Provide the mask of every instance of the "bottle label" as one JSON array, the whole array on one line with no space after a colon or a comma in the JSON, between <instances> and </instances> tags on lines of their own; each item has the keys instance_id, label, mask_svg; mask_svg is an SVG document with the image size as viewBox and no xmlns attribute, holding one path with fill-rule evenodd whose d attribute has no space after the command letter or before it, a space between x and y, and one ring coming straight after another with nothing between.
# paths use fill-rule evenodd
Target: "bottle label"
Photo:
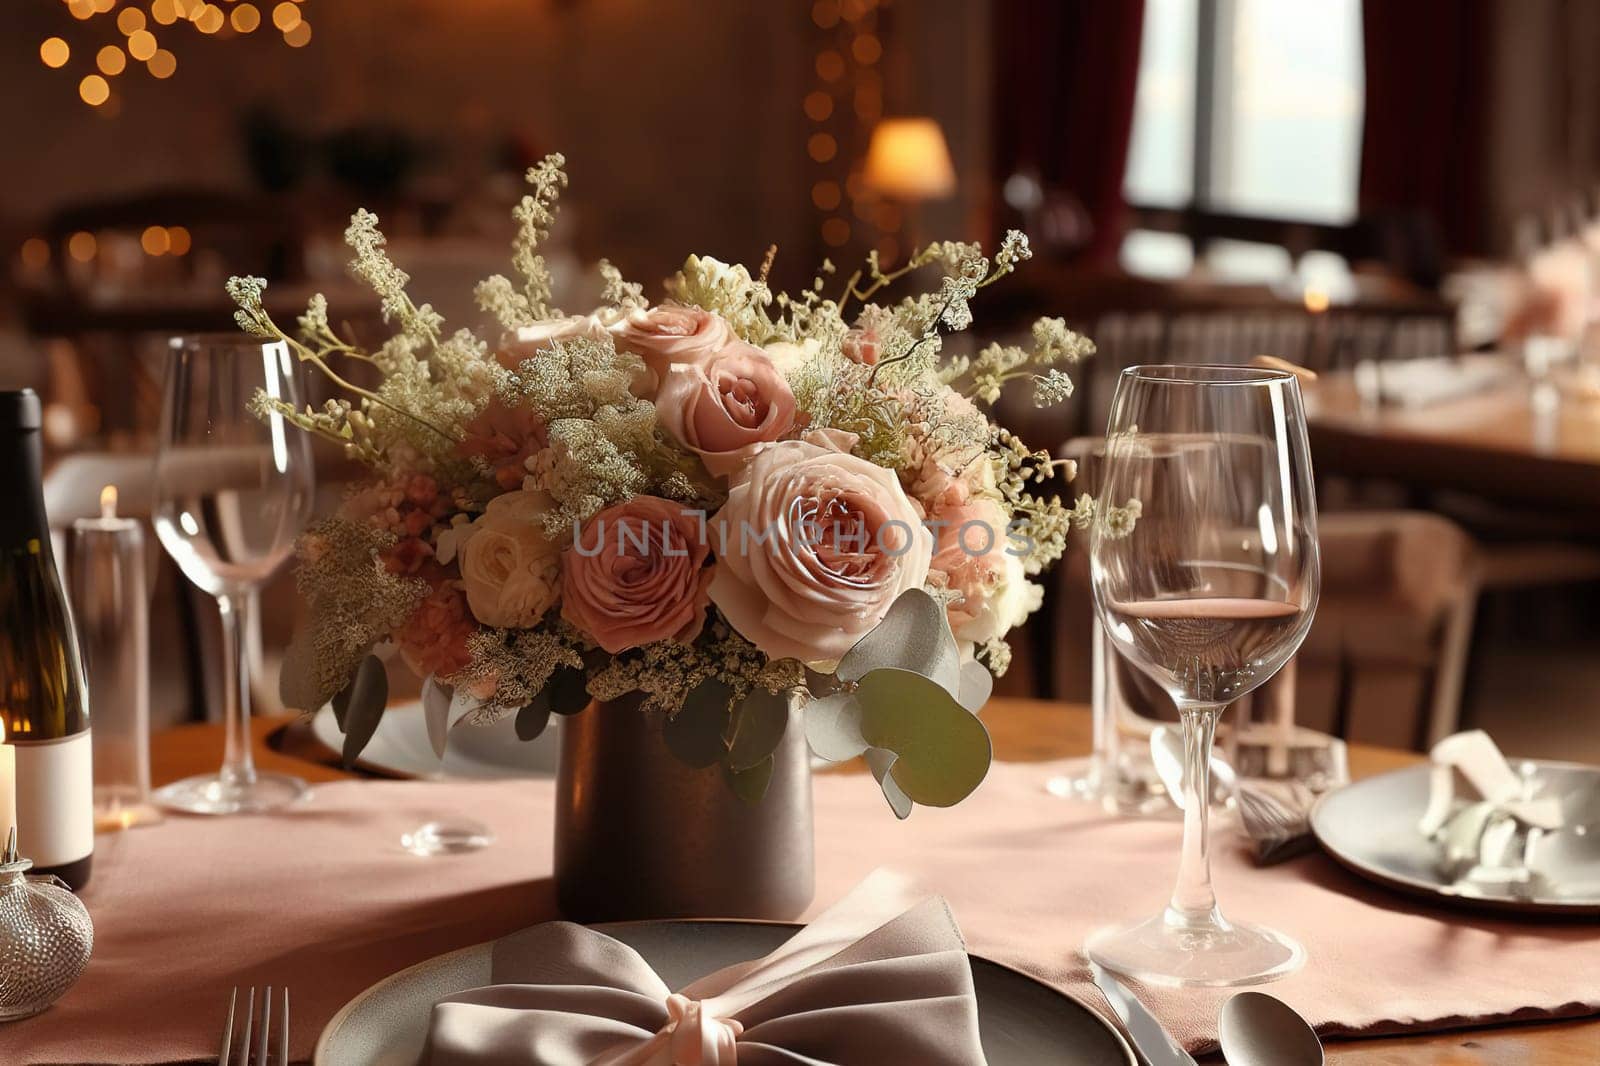
<instances>
[{"instance_id":1,"label":"bottle label","mask_svg":"<svg viewBox=\"0 0 1600 1066\"><path fill-rule=\"evenodd\" d=\"M93 783L91 732L87 730L71 736L49 741L15 742L18 840L19 853L32 860L36 867L49 868L79 861L92 853L94 844Z\"/></svg>"}]
</instances>

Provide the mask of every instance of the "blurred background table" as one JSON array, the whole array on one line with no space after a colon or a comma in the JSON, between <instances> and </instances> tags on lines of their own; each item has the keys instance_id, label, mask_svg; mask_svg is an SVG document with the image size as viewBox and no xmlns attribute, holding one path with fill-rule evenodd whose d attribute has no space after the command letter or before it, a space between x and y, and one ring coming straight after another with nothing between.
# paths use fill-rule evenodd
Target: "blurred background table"
<instances>
[{"instance_id":1,"label":"blurred background table","mask_svg":"<svg viewBox=\"0 0 1600 1066\"><path fill-rule=\"evenodd\" d=\"M1600 1018L1331 1043L1326 1060L1333 1066L1504 1066L1536 1063L1540 1066L1591 1066L1600 1059ZM1019 762L1043 761L1089 752L1091 729L1088 708L1080 704L997 698L985 709L984 718L991 730L997 759ZM343 780L363 775L339 769L336 756L317 742L303 720L290 716L262 716L253 721L254 750L259 768L291 771L313 782ZM221 725L197 724L166 730L155 737L151 756L156 784L213 769L222 745ZM1349 750L1351 774L1358 778L1414 764L1421 757L1409 752L1352 744ZM1221 1062L1215 1054L1201 1061Z\"/></svg>"}]
</instances>

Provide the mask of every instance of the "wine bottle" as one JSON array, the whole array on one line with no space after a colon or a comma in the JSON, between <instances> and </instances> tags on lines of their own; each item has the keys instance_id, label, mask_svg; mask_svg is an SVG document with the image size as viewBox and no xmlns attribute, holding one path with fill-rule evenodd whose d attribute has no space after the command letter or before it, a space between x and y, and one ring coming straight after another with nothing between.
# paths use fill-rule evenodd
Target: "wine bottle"
<instances>
[{"instance_id":1,"label":"wine bottle","mask_svg":"<svg viewBox=\"0 0 1600 1066\"><path fill-rule=\"evenodd\" d=\"M89 878L94 840L92 762L88 701L77 638L54 559L41 486L41 405L33 390L0 392L0 717L4 718L6 742L15 747L18 841L21 852L32 859L37 872L54 874L78 890Z\"/></svg>"}]
</instances>

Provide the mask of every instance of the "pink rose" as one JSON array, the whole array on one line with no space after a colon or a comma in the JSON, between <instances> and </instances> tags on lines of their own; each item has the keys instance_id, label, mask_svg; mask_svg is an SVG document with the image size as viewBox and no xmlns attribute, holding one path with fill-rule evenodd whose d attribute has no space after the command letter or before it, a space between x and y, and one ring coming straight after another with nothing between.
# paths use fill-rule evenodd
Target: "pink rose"
<instances>
[{"instance_id":1,"label":"pink rose","mask_svg":"<svg viewBox=\"0 0 1600 1066\"><path fill-rule=\"evenodd\" d=\"M934 543L892 471L840 450L849 435L812 434L804 441L784 441L760 449L734 477L727 502L712 520L712 538L719 557L709 589L710 598L734 628L769 656L819 664L834 662L882 619L902 591L923 586Z\"/></svg>"},{"instance_id":2,"label":"pink rose","mask_svg":"<svg viewBox=\"0 0 1600 1066\"><path fill-rule=\"evenodd\" d=\"M579 338L602 339L609 335L604 321L596 315L574 316L541 321L518 329L513 340L496 353L497 360L508 370L515 371L522 362L549 348L554 342Z\"/></svg>"},{"instance_id":3,"label":"pink rose","mask_svg":"<svg viewBox=\"0 0 1600 1066\"><path fill-rule=\"evenodd\" d=\"M702 514L661 498L640 495L600 511L589 520L563 556L563 616L611 654L666 638L688 643L698 635L704 623L708 586L712 572L706 565L710 554Z\"/></svg>"},{"instance_id":4,"label":"pink rose","mask_svg":"<svg viewBox=\"0 0 1600 1066\"><path fill-rule=\"evenodd\" d=\"M1000 603L1000 594L1013 575L1008 552L1008 519L998 501L979 497L938 512L930 523L938 532L938 545L930 566L930 579L961 596L947 606L947 616L957 639L981 642L1000 635L1027 615L1026 609L1016 618L1016 606Z\"/></svg>"},{"instance_id":5,"label":"pink rose","mask_svg":"<svg viewBox=\"0 0 1600 1066\"><path fill-rule=\"evenodd\" d=\"M736 340L731 327L721 317L697 308L671 304L665 304L646 310L634 310L610 328L617 349L638 354L659 380L664 380L673 364L701 364L718 351Z\"/></svg>"},{"instance_id":6,"label":"pink rose","mask_svg":"<svg viewBox=\"0 0 1600 1066\"><path fill-rule=\"evenodd\" d=\"M701 456L708 470L717 477L730 474L747 455L752 446L778 440L795 426L796 400L787 382L763 351L737 340L698 365L676 365L662 383L655 402L660 423L670 435Z\"/></svg>"},{"instance_id":7,"label":"pink rose","mask_svg":"<svg viewBox=\"0 0 1600 1066\"><path fill-rule=\"evenodd\" d=\"M846 332L842 342L842 352L849 359L857 363L868 366L876 365L880 356L880 339L876 330L858 327Z\"/></svg>"}]
</instances>

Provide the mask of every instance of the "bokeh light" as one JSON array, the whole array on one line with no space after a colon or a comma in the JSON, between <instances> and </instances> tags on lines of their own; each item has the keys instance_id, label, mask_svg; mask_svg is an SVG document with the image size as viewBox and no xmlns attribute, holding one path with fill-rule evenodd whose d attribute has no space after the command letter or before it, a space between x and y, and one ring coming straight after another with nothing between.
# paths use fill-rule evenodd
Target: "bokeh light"
<instances>
[{"instance_id":1,"label":"bokeh light","mask_svg":"<svg viewBox=\"0 0 1600 1066\"><path fill-rule=\"evenodd\" d=\"M819 28L830 29L837 25L840 15L838 0L816 0L812 9L812 20Z\"/></svg>"},{"instance_id":2,"label":"bokeh light","mask_svg":"<svg viewBox=\"0 0 1600 1066\"><path fill-rule=\"evenodd\" d=\"M70 58L70 47L61 37L49 37L42 42L39 49L41 60L47 67L58 69L66 64Z\"/></svg>"},{"instance_id":3,"label":"bokeh light","mask_svg":"<svg viewBox=\"0 0 1600 1066\"><path fill-rule=\"evenodd\" d=\"M225 18L221 9L215 5L207 3L203 5L193 17L193 21L197 29L206 34L214 34L222 28L225 22Z\"/></svg>"},{"instance_id":4,"label":"bokeh light","mask_svg":"<svg viewBox=\"0 0 1600 1066\"><path fill-rule=\"evenodd\" d=\"M832 97L826 92L818 90L810 93L805 97L804 106L805 114L814 121L821 122L829 118L833 111L834 105Z\"/></svg>"},{"instance_id":5,"label":"bokeh light","mask_svg":"<svg viewBox=\"0 0 1600 1066\"><path fill-rule=\"evenodd\" d=\"M815 65L818 76L823 80L829 82L838 80L845 72L845 62L843 58L837 51L827 50L818 54Z\"/></svg>"},{"instance_id":6,"label":"bokeh light","mask_svg":"<svg viewBox=\"0 0 1600 1066\"><path fill-rule=\"evenodd\" d=\"M177 3L173 0L152 0L150 8L150 16L157 23L163 25L171 25L176 21L180 14Z\"/></svg>"},{"instance_id":7,"label":"bokeh light","mask_svg":"<svg viewBox=\"0 0 1600 1066\"><path fill-rule=\"evenodd\" d=\"M814 183L811 192L812 203L819 209L825 211L831 211L837 208L841 202L842 196L838 183L830 180Z\"/></svg>"},{"instance_id":8,"label":"bokeh light","mask_svg":"<svg viewBox=\"0 0 1600 1066\"><path fill-rule=\"evenodd\" d=\"M302 22L302 17L299 7L290 0L284 0L273 9L273 24L281 31L287 33Z\"/></svg>"},{"instance_id":9,"label":"bokeh light","mask_svg":"<svg viewBox=\"0 0 1600 1066\"><path fill-rule=\"evenodd\" d=\"M834 217L824 221L821 228L821 232L825 243L832 247L841 247L849 241L851 229L849 224L845 219Z\"/></svg>"},{"instance_id":10,"label":"bokeh light","mask_svg":"<svg viewBox=\"0 0 1600 1066\"><path fill-rule=\"evenodd\" d=\"M837 142L834 137L826 133L818 133L811 136L808 141L808 153L812 159L818 162L827 162L833 159L837 153Z\"/></svg>"},{"instance_id":11,"label":"bokeh light","mask_svg":"<svg viewBox=\"0 0 1600 1066\"><path fill-rule=\"evenodd\" d=\"M165 49L159 49L147 62L147 69L152 76L158 79L165 79L171 77L175 72L177 64L175 54Z\"/></svg>"},{"instance_id":12,"label":"bokeh light","mask_svg":"<svg viewBox=\"0 0 1600 1066\"><path fill-rule=\"evenodd\" d=\"M144 13L136 8L128 7L119 13L116 21L118 28L125 36L130 36L146 27L146 21Z\"/></svg>"},{"instance_id":13,"label":"bokeh light","mask_svg":"<svg viewBox=\"0 0 1600 1066\"><path fill-rule=\"evenodd\" d=\"M882 55L882 45L878 38L871 34L860 34L854 40L852 46L852 52L857 61L864 65L871 65L876 63Z\"/></svg>"},{"instance_id":14,"label":"bokeh light","mask_svg":"<svg viewBox=\"0 0 1600 1066\"><path fill-rule=\"evenodd\" d=\"M174 226L167 229L169 240L169 251L171 255L182 256L188 253L192 246L192 240L190 232L184 226Z\"/></svg>"},{"instance_id":15,"label":"bokeh light","mask_svg":"<svg viewBox=\"0 0 1600 1066\"><path fill-rule=\"evenodd\" d=\"M292 47L298 48L303 47L310 42L312 35L311 24L303 20L284 34L284 42Z\"/></svg>"},{"instance_id":16,"label":"bokeh light","mask_svg":"<svg viewBox=\"0 0 1600 1066\"><path fill-rule=\"evenodd\" d=\"M247 2L238 4L232 11L230 18L230 22L234 30L244 35L254 31L260 24L261 20L260 11L252 4Z\"/></svg>"},{"instance_id":17,"label":"bokeh light","mask_svg":"<svg viewBox=\"0 0 1600 1066\"><path fill-rule=\"evenodd\" d=\"M96 12L93 0L69 0L68 7L69 12L75 19L86 20L92 17Z\"/></svg>"},{"instance_id":18,"label":"bokeh light","mask_svg":"<svg viewBox=\"0 0 1600 1066\"><path fill-rule=\"evenodd\" d=\"M49 243L42 238L34 237L24 241L20 249L22 264L30 270L40 270L48 265L51 257L51 251Z\"/></svg>"},{"instance_id":19,"label":"bokeh light","mask_svg":"<svg viewBox=\"0 0 1600 1066\"><path fill-rule=\"evenodd\" d=\"M101 48L96 55L96 64L101 73L110 76L121 74L126 67L127 58L125 53L118 47L114 45L108 45Z\"/></svg>"},{"instance_id":20,"label":"bokeh light","mask_svg":"<svg viewBox=\"0 0 1600 1066\"><path fill-rule=\"evenodd\" d=\"M70 237L67 245L69 255L78 262L88 262L95 257L97 250L97 240L92 233L85 231L77 231Z\"/></svg>"},{"instance_id":21,"label":"bokeh light","mask_svg":"<svg viewBox=\"0 0 1600 1066\"><path fill-rule=\"evenodd\" d=\"M140 30L129 36L127 44L128 53L134 58L141 61L147 60L153 56L157 49L157 43L154 35L147 30Z\"/></svg>"},{"instance_id":22,"label":"bokeh light","mask_svg":"<svg viewBox=\"0 0 1600 1066\"><path fill-rule=\"evenodd\" d=\"M148 255L159 256L166 254L169 250L171 245L170 236L166 228L161 226L150 226L143 231L140 242L143 249Z\"/></svg>"},{"instance_id":23,"label":"bokeh light","mask_svg":"<svg viewBox=\"0 0 1600 1066\"><path fill-rule=\"evenodd\" d=\"M109 85L103 77L98 74L92 74L83 78L80 82L79 90L80 98L86 103L97 107L105 103L110 95Z\"/></svg>"}]
</instances>

